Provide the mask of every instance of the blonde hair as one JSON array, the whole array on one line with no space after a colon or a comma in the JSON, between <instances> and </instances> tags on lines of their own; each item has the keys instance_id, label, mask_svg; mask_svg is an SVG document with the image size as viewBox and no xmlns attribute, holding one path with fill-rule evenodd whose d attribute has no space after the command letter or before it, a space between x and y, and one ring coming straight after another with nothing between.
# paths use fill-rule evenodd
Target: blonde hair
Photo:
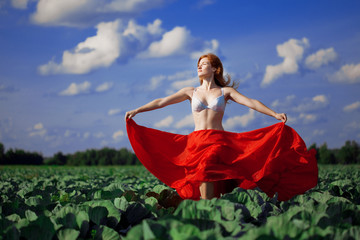
<instances>
[{"instance_id":1,"label":"blonde hair","mask_svg":"<svg viewBox=\"0 0 360 240\"><path fill-rule=\"evenodd\" d=\"M198 61L198 66L201 59L206 58L209 60L212 67L216 68L216 70L214 73L214 78L216 85L220 86L221 87L229 87L236 88L238 87L238 83L231 81L231 77L228 73L224 78L223 71L223 66L221 60L215 54L209 53L201 56ZM199 79L201 85L203 80L201 79Z\"/></svg>"}]
</instances>

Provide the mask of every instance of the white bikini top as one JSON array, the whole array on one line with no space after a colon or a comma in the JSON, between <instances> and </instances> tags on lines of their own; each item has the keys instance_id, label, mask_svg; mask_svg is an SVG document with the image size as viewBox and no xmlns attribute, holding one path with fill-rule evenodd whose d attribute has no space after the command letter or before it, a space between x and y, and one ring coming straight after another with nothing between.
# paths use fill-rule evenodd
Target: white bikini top
<instances>
[{"instance_id":1,"label":"white bikini top","mask_svg":"<svg viewBox=\"0 0 360 240\"><path fill-rule=\"evenodd\" d=\"M225 100L223 88L221 88L222 95L212 100L209 105L206 105L201 102L201 100L197 98L195 94L197 89L195 87L192 98L192 104L191 102L193 112L200 112L205 109L210 109L216 112L221 112L225 111L226 102Z\"/></svg>"}]
</instances>

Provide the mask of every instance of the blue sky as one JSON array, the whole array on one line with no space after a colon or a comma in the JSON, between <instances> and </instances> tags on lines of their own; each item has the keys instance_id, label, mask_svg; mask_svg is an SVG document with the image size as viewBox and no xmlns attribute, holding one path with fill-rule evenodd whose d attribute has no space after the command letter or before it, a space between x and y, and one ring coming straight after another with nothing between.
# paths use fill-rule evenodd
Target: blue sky
<instances>
[{"instance_id":1,"label":"blue sky","mask_svg":"<svg viewBox=\"0 0 360 240\"><path fill-rule=\"evenodd\" d=\"M288 124L298 132L308 145L315 143L322 145L325 141L329 147L341 147L347 139L360 141L360 14L360 1L303 1L171 0L109 0L105 1L89 0L74 1L68 0L0 0L0 140L7 148L17 148L40 152L49 157L56 152L70 153L91 148L114 147L130 147L126 134L124 119L125 112L144 104L153 99L166 96L185 86L197 86L196 64L198 55L210 51L221 57L226 72L240 83L238 91L249 97L257 99L278 112L287 112L289 119ZM167 131L185 134L190 133L194 127L189 102L184 102L158 110L137 115L135 119L139 124ZM267 126L276 123L275 119L252 111L232 102L227 107L224 119L224 126L227 131L241 132Z\"/></svg>"}]
</instances>

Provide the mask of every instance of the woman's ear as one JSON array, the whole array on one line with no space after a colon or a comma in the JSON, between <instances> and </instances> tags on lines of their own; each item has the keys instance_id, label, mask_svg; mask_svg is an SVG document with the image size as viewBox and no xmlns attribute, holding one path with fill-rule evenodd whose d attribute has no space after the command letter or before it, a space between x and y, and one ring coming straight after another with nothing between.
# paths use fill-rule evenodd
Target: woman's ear
<instances>
[{"instance_id":1,"label":"woman's ear","mask_svg":"<svg viewBox=\"0 0 360 240\"><path fill-rule=\"evenodd\" d=\"M217 68L213 67L212 66L212 71L215 73L217 70Z\"/></svg>"}]
</instances>

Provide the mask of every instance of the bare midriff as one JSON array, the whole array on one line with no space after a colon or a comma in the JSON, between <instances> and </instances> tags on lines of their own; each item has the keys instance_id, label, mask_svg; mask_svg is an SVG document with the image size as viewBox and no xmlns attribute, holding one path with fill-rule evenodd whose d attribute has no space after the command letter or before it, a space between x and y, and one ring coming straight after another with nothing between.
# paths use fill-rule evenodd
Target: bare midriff
<instances>
[{"instance_id":1,"label":"bare midriff","mask_svg":"<svg viewBox=\"0 0 360 240\"><path fill-rule=\"evenodd\" d=\"M195 131L202 130L207 130L211 129L218 130L224 130L223 126L222 125L222 121L224 114L224 112L217 112L210 109L205 109L200 112L193 112L193 116L195 125Z\"/></svg>"}]
</instances>

